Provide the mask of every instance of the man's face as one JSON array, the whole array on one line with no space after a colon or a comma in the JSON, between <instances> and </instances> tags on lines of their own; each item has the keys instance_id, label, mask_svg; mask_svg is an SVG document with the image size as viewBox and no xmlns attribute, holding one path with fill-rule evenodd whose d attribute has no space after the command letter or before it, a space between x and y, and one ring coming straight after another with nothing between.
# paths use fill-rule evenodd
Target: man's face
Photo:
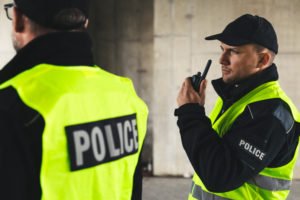
<instances>
[{"instance_id":1,"label":"man's face","mask_svg":"<svg viewBox=\"0 0 300 200\"><path fill-rule=\"evenodd\" d=\"M12 23L13 27L11 33L12 42L13 46L16 51L18 51L23 47L20 44L18 34L16 31L16 10L14 6L12 9Z\"/></svg>"},{"instance_id":2,"label":"man's face","mask_svg":"<svg viewBox=\"0 0 300 200\"><path fill-rule=\"evenodd\" d=\"M221 47L222 53L219 61L221 65L222 69L222 77L224 82L227 83L235 83L252 75L258 72L259 70L258 65L260 58L259 54L256 50L254 45L253 44L249 44L240 46L230 46L226 44L222 43L221 42Z\"/></svg>"}]
</instances>

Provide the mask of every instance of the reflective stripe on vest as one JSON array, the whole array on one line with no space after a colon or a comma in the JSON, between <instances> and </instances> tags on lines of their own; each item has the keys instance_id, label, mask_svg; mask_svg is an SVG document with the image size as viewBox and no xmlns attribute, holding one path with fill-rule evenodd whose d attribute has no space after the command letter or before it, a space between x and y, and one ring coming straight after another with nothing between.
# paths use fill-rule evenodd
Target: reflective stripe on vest
<instances>
[{"instance_id":1,"label":"reflective stripe on vest","mask_svg":"<svg viewBox=\"0 0 300 200\"><path fill-rule=\"evenodd\" d=\"M211 193L207 192L203 190L202 189L201 187L197 185L193 182L192 183L191 194L193 198L195 198L199 200L229 200L226 198L222 198L224 197L217 196Z\"/></svg>"},{"instance_id":2,"label":"reflective stripe on vest","mask_svg":"<svg viewBox=\"0 0 300 200\"><path fill-rule=\"evenodd\" d=\"M292 182L288 180L279 179L258 175L252 179L248 181L247 182L247 183L258 186L259 187L268 190L272 191L289 190ZM191 195L195 198L201 200L226 200L227 198L222 197L206 191L202 190L202 188L194 183L194 180L192 183L191 191Z\"/></svg>"},{"instance_id":3,"label":"reflective stripe on vest","mask_svg":"<svg viewBox=\"0 0 300 200\"><path fill-rule=\"evenodd\" d=\"M292 181L291 180L287 180L276 178L269 177L260 175L258 173L258 175L248 181L247 182L247 183L255 185L259 187L267 190L274 191L289 190L291 186Z\"/></svg>"},{"instance_id":4,"label":"reflective stripe on vest","mask_svg":"<svg viewBox=\"0 0 300 200\"><path fill-rule=\"evenodd\" d=\"M298 154L299 144L298 145L293 158L288 164L275 168L264 168L257 176L245 183L240 187L234 190L222 193L214 193L208 191L196 173L194 174L193 181L195 182L196 194L192 190L189 199L198 199L192 195L199 194L195 196L201 197L200 193L208 193L213 196L237 200L248 199L262 200L267 199L285 199L289 193L293 172L293 170L296 160ZM276 98L280 98L288 104L290 108L295 121L300 122L300 114L296 107L286 95L280 87L278 81L266 83L256 88L236 102L230 107L216 120L218 115L221 110L223 102L219 97L214 108L210 116L214 129L219 135L221 137L226 134L237 117L243 112L247 105L256 102ZM198 186L202 189L197 189Z\"/></svg>"},{"instance_id":5,"label":"reflective stripe on vest","mask_svg":"<svg viewBox=\"0 0 300 200\"><path fill-rule=\"evenodd\" d=\"M133 188L133 178L146 134L146 125L148 110L146 105L136 94L132 82L128 79L111 74L97 67L88 67L84 66L68 67L41 64L22 73L2 84L0 88L11 86L15 88L24 103L41 114L45 121L43 136L42 163L40 175L40 181L43 200L108 200L112 199L125 200L131 200Z\"/></svg>"}]
</instances>

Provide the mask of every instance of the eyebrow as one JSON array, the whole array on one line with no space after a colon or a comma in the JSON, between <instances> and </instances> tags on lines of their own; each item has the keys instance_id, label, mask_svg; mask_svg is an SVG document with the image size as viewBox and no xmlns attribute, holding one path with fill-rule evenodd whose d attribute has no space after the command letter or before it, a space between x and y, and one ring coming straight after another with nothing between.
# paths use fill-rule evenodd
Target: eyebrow
<instances>
[{"instance_id":1,"label":"eyebrow","mask_svg":"<svg viewBox=\"0 0 300 200\"><path fill-rule=\"evenodd\" d=\"M236 50L240 51L242 49L238 47L230 47L225 49L230 50L235 50L238 51ZM223 51L224 49L224 48L221 44L220 47Z\"/></svg>"}]
</instances>

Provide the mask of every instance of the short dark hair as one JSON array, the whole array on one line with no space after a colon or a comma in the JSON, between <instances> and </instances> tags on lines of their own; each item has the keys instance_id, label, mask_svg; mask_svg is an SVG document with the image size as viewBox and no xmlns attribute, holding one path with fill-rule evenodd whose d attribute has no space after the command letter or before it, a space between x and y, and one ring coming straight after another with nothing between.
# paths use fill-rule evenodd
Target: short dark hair
<instances>
[{"instance_id":1,"label":"short dark hair","mask_svg":"<svg viewBox=\"0 0 300 200\"><path fill-rule=\"evenodd\" d=\"M276 53L273 53L275 52L261 45L257 44L253 44L255 51L259 54L266 50L268 51L271 56L270 60L270 64L272 64L276 56Z\"/></svg>"},{"instance_id":2,"label":"short dark hair","mask_svg":"<svg viewBox=\"0 0 300 200\"><path fill-rule=\"evenodd\" d=\"M85 26L87 19L86 15L80 10L76 8L70 8L62 10L60 12L55 15L52 24L53 22L53 27L55 27L60 30L81 30L85 29Z\"/></svg>"},{"instance_id":3,"label":"short dark hair","mask_svg":"<svg viewBox=\"0 0 300 200\"><path fill-rule=\"evenodd\" d=\"M29 18L30 22L31 31L37 34L42 33L40 32L66 31L82 31L86 30L85 25L88 19L87 19L86 15L82 13L79 9L75 8L71 8L73 9L66 9L61 11L56 15L55 16L53 22L53 28L46 27L30 19Z\"/></svg>"},{"instance_id":4,"label":"short dark hair","mask_svg":"<svg viewBox=\"0 0 300 200\"><path fill-rule=\"evenodd\" d=\"M275 58L276 54L274 51L273 51L263 46L258 44L254 44L254 47L257 53L260 53L266 49L273 55L271 56L274 56Z\"/></svg>"},{"instance_id":5,"label":"short dark hair","mask_svg":"<svg viewBox=\"0 0 300 200\"><path fill-rule=\"evenodd\" d=\"M258 44L254 44L254 47L257 52L257 53L261 53L262 51L266 49L267 48L263 46Z\"/></svg>"},{"instance_id":6,"label":"short dark hair","mask_svg":"<svg viewBox=\"0 0 300 200\"><path fill-rule=\"evenodd\" d=\"M89 0L14 0L17 8L32 21L42 26L42 27L54 30L72 30L80 28L84 28L85 23L88 17L89 5Z\"/></svg>"}]
</instances>

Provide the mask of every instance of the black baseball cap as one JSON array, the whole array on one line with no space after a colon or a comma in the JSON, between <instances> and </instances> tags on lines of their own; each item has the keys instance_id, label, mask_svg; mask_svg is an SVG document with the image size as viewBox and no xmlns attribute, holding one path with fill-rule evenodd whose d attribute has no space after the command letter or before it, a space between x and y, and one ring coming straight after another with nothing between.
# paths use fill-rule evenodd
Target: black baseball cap
<instances>
[{"instance_id":1,"label":"black baseball cap","mask_svg":"<svg viewBox=\"0 0 300 200\"><path fill-rule=\"evenodd\" d=\"M218 40L226 44L234 46L239 46L252 43L260 45L267 48L277 54L278 52L278 43L276 33L272 25L269 21L262 17L258 16L254 16L250 14L246 14L241 16L226 26L222 33L206 37L205 40Z\"/></svg>"},{"instance_id":2,"label":"black baseball cap","mask_svg":"<svg viewBox=\"0 0 300 200\"><path fill-rule=\"evenodd\" d=\"M59 12L66 9L75 8L79 9L87 18L88 16L88 1L90 0L14 0L15 3L18 9L19 9L29 18L35 22L46 27L55 28L53 24L54 18Z\"/></svg>"}]
</instances>

